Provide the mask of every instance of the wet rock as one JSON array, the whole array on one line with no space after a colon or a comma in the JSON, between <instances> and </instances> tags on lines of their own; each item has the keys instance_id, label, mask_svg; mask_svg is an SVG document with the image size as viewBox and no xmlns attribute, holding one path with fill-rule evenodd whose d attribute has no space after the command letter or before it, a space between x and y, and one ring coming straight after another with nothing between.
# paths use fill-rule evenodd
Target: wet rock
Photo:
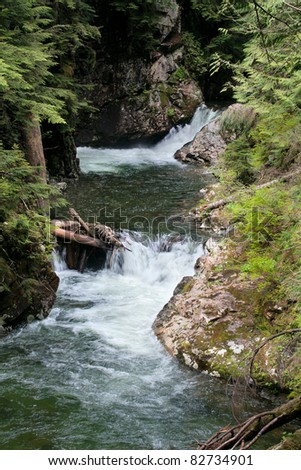
<instances>
[{"instance_id":1,"label":"wet rock","mask_svg":"<svg viewBox=\"0 0 301 470\"><path fill-rule=\"evenodd\" d=\"M208 166L216 165L219 155L226 149L226 143L220 134L220 119L218 118L208 124L200 131L196 135L193 141L186 144L175 153L175 158L184 163L196 163Z\"/></svg>"},{"instance_id":2,"label":"wet rock","mask_svg":"<svg viewBox=\"0 0 301 470\"><path fill-rule=\"evenodd\" d=\"M23 258L17 267L17 271L12 271L10 275L6 276L6 288L0 294L0 335L5 334L15 327L23 323L44 319L48 316L55 300L57 290L59 283L59 279L53 270L49 262L45 261L41 263L37 260L36 265L36 270L33 266L36 262L25 261Z\"/></svg>"}]
</instances>

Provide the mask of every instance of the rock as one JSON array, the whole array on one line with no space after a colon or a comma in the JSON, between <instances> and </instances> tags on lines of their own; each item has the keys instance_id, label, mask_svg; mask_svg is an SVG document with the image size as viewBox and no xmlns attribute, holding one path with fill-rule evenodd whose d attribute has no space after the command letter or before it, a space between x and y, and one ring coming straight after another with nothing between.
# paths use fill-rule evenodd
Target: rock
<instances>
[{"instance_id":1,"label":"rock","mask_svg":"<svg viewBox=\"0 0 301 470\"><path fill-rule=\"evenodd\" d=\"M213 120L197 133L193 141L186 144L175 153L175 158L184 163L196 163L211 166L217 163L218 156L226 149L226 143L220 134L220 119L218 118Z\"/></svg>"},{"instance_id":2,"label":"rock","mask_svg":"<svg viewBox=\"0 0 301 470\"><path fill-rule=\"evenodd\" d=\"M59 282L59 279L53 270L46 254L43 250L44 247L37 244L31 246L30 254L24 250L24 253L15 258L14 262L11 261L13 246L10 240L5 239L5 247L0 256L0 270L4 288L0 290L0 335L5 334L18 325L37 319L43 319L48 315L54 303Z\"/></svg>"},{"instance_id":3,"label":"rock","mask_svg":"<svg viewBox=\"0 0 301 470\"><path fill-rule=\"evenodd\" d=\"M175 72L178 67L178 63L182 60L183 56L183 48L181 48L170 54L166 55L161 55L158 60L153 63L150 69L151 78L153 83L157 83L164 82L168 81L172 73Z\"/></svg>"},{"instance_id":4,"label":"rock","mask_svg":"<svg viewBox=\"0 0 301 470\"><path fill-rule=\"evenodd\" d=\"M153 330L159 339L170 353L191 368L199 370L214 376L237 379L248 376L248 365L253 352L266 338L266 325L263 333L259 326L265 321L264 312L273 308L262 292L262 279L249 279L240 275L239 270L227 266L227 259L236 255L222 245L211 241L209 254L198 259L196 265L197 271L193 277L184 278L174 291L174 295L157 316L153 324ZM256 366L253 370L253 378L260 384L266 384L287 390L300 387L300 381L296 380L301 366L301 343L290 343L291 339L283 337L280 342L269 342L261 349L256 357ZM279 348L286 350L285 356L279 356ZM283 316L288 314L283 310Z\"/></svg>"},{"instance_id":5,"label":"rock","mask_svg":"<svg viewBox=\"0 0 301 470\"><path fill-rule=\"evenodd\" d=\"M157 26L160 36L161 43L163 42L169 37L167 36L173 35L180 32L180 27L181 22L180 13L180 8L176 1L177 0L169 0L169 2L165 2L158 0L157 3L157 12L161 13L161 17L158 22Z\"/></svg>"},{"instance_id":6,"label":"rock","mask_svg":"<svg viewBox=\"0 0 301 470\"><path fill-rule=\"evenodd\" d=\"M218 208L211 211L207 215L202 217L201 222L197 224L199 228L208 232L212 232L218 235L225 235L231 228L229 224L229 221L223 212L223 208Z\"/></svg>"},{"instance_id":7,"label":"rock","mask_svg":"<svg viewBox=\"0 0 301 470\"><path fill-rule=\"evenodd\" d=\"M0 320L2 334L12 330L12 328L26 322L30 322L35 319L41 320L47 317L54 303L59 282L59 279L52 269L50 264L45 264L37 277L30 277L26 268L26 274L20 272L18 277L14 278L13 282L8 286L9 290L1 293Z\"/></svg>"},{"instance_id":8,"label":"rock","mask_svg":"<svg viewBox=\"0 0 301 470\"><path fill-rule=\"evenodd\" d=\"M289 433L288 435L285 435L280 443L270 448L269 450L301 450L301 429L298 429L297 431Z\"/></svg>"}]
</instances>

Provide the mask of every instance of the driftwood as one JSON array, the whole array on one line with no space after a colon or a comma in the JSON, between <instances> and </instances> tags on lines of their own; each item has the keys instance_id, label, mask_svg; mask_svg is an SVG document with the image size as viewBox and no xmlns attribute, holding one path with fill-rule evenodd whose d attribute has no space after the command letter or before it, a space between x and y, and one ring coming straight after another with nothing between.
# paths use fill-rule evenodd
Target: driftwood
<instances>
[{"instance_id":1,"label":"driftwood","mask_svg":"<svg viewBox=\"0 0 301 470\"><path fill-rule=\"evenodd\" d=\"M75 210L72 207L69 211L70 215L76 220L87 234L92 237L102 241L107 247L107 249L120 248L130 251L127 247L125 247L121 241L117 237L114 231L108 226L99 223L95 224L86 224L83 220Z\"/></svg>"},{"instance_id":2,"label":"driftwood","mask_svg":"<svg viewBox=\"0 0 301 470\"><path fill-rule=\"evenodd\" d=\"M229 197L227 198L221 199L217 201L211 202L213 203L206 204L200 207L200 211L202 212L202 215L205 215L214 210L218 208L224 207L226 204L230 203L233 199L233 197Z\"/></svg>"},{"instance_id":3,"label":"driftwood","mask_svg":"<svg viewBox=\"0 0 301 470\"><path fill-rule=\"evenodd\" d=\"M238 449L247 450L264 434L300 416L301 416L301 396L299 396L270 411L264 412L251 417L242 423L231 427L227 427L220 430L204 443L198 443L198 450L230 450Z\"/></svg>"},{"instance_id":4,"label":"driftwood","mask_svg":"<svg viewBox=\"0 0 301 470\"><path fill-rule=\"evenodd\" d=\"M202 205L198 210L199 216L199 221L203 221L205 219L209 217L210 212L214 210L225 206L230 203L234 200L234 195L227 197L211 203ZM270 181L254 187L255 190L259 190L271 186L280 182L286 182L288 181L301 172L301 170L296 170L296 171L285 174L279 178Z\"/></svg>"},{"instance_id":5,"label":"driftwood","mask_svg":"<svg viewBox=\"0 0 301 470\"><path fill-rule=\"evenodd\" d=\"M69 211L71 217L76 221L77 221L87 234L93 237L93 233L90 226L83 221L83 220L77 212L72 208L70 208Z\"/></svg>"},{"instance_id":6,"label":"driftwood","mask_svg":"<svg viewBox=\"0 0 301 470\"><path fill-rule=\"evenodd\" d=\"M107 253L111 252L109 267L113 258L113 253L120 248L126 250L130 251L121 241L116 233L109 227L100 223L92 224L85 223L75 209L71 208L69 211L72 220L52 220L52 232L56 237L61 248L66 250L65 256L67 265L70 269L76 269L82 273L86 267L92 267L96 269L101 269L106 265Z\"/></svg>"},{"instance_id":7,"label":"driftwood","mask_svg":"<svg viewBox=\"0 0 301 470\"><path fill-rule=\"evenodd\" d=\"M52 226L68 230L76 232L78 232L80 228L80 226L79 222L67 220L68 221L62 220L58 220L56 219L51 221Z\"/></svg>"}]
</instances>

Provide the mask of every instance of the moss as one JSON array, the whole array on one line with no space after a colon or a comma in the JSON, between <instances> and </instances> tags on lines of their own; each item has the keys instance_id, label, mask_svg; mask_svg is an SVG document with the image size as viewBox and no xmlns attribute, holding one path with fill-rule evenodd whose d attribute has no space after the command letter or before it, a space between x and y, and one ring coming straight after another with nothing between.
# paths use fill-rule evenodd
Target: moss
<instances>
[{"instance_id":1,"label":"moss","mask_svg":"<svg viewBox=\"0 0 301 470\"><path fill-rule=\"evenodd\" d=\"M170 107L171 108L168 108L166 113L168 118L170 118L174 117L175 113L175 109Z\"/></svg>"},{"instance_id":2,"label":"moss","mask_svg":"<svg viewBox=\"0 0 301 470\"><path fill-rule=\"evenodd\" d=\"M293 433L284 433L282 439L283 439L281 443L273 447L272 448L272 449L279 450L301 450L301 429L299 429Z\"/></svg>"},{"instance_id":3,"label":"moss","mask_svg":"<svg viewBox=\"0 0 301 470\"><path fill-rule=\"evenodd\" d=\"M184 294L190 292L193 287L194 286L196 281L194 280L196 279L192 278L182 287L181 293Z\"/></svg>"}]
</instances>

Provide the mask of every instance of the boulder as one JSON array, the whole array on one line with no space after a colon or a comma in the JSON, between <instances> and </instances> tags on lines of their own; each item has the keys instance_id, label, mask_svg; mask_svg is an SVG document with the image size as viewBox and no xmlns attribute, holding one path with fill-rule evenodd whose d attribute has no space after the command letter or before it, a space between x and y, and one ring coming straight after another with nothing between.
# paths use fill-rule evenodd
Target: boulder
<instances>
[{"instance_id":1,"label":"boulder","mask_svg":"<svg viewBox=\"0 0 301 470\"><path fill-rule=\"evenodd\" d=\"M56 297L56 293L59 283L59 279L53 270L50 262L45 259L43 255L39 256L38 253L35 261L26 260L25 257L18 260L12 269L4 258L0 258L1 269L5 279L6 284L4 288L0 289L0 335L5 334L16 326L36 320L41 320L47 317L50 312Z\"/></svg>"},{"instance_id":2,"label":"boulder","mask_svg":"<svg viewBox=\"0 0 301 470\"><path fill-rule=\"evenodd\" d=\"M220 118L216 118L201 129L196 135L192 142L187 143L175 153L175 158L184 163L196 163L204 165L211 166L216 164L219 156L226 148L226 143L220 134Z\"/></svg>"},{"instance_id":3,"label":"boulder","mask_svg":"<svg viewBox=\"0 0 301 470\"><path fill-rule=\"evenodd\" d=\"M170 354L191 368L213 376L236 380L248 378L248 367L253 353L267 338L267 322L276 322L288 315L286 306L275 305L264 291L263 279L250 279L240 274L239 268L235 269L231 263L227 265L228 258L237 255L224 244L217 244L212 238L208 244L207 255L199 258L196 263L194 277L184 278L176 288L173 296L158 315L153 324L153 330ZM258 352L252 374L257 383L292 390L301 385L295 378L300 375L300 343L292 341L290 335L284 336L275 342L270 341ZM281 349L286 351L286 356L278 355ZM267 314L273 311L273 317Z\"/></svg>"}]
</instances>

